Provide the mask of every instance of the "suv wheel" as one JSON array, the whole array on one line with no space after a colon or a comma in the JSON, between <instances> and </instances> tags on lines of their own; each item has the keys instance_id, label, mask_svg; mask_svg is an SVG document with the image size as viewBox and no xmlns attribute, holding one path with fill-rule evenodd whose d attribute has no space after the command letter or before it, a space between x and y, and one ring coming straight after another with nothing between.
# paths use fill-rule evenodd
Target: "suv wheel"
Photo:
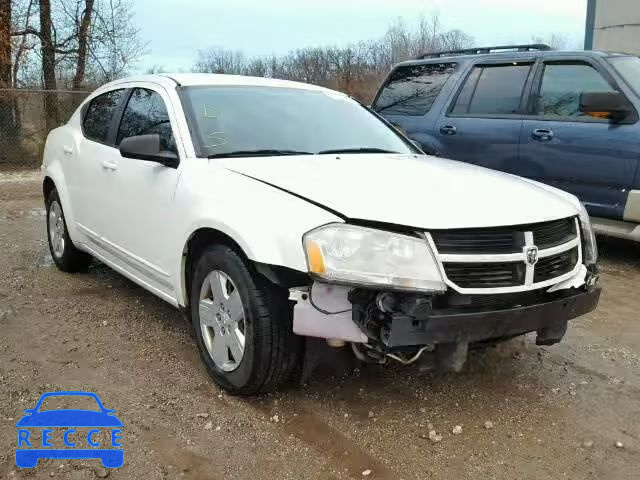
<instances>
[{"instance_id":1,"label":"suv wheel","mask_svg":"<svg viewBox=\"0 0 640 480\"><path fill-rule=\"evenodd\" d=\"M49 195L46 200L46 217L48 241L50 252L54 262L59 269L66 272L74 272L85 270L92 260L91 256L77 249L73 244L68 233L66 222L57 190L54 189Z\"/></svg>"},{"instance_id":2,"label":"suv wheel","mask_svg":"<svg viewBox=\"0 0 640 480\"><path fill-rule=\"evenodd\" d=\"M190 292L192 321L200 355L214 381L232 394L247 395L273 390L291 378L299 363L301 339L293 334L291 323L292 315L286 292L262 279L238 253L226 246L217 245L206 249L197 261Z\"/></svg>"}]
</instances>

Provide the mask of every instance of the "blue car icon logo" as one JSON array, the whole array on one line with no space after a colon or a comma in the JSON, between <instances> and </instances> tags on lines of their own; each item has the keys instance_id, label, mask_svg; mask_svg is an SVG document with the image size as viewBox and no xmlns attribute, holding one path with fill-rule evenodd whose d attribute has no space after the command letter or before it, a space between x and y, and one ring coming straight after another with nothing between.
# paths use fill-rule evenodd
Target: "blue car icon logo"
<instances>
[{"instance_id":1,"label":"blue car icon logo","mask_svg":"<svg viewBox=\"0 0 640 480\"><path fill-rule=\"evenodd\" d=\"M25 415L17 422L18 432L18 447L15 453L15 464L21 468L32 468L36 466L39 459L100 459L104 468L117 468L123 465L124 457L120 442L122 422L116 417L113 409L106 409L95 393L76 391L46 392L40 398L33 409L25 409ZM88 397L96 402L100 410L71 409L41 410L42 402L49 397ZM54 428L58 431L64 429L61 438L56 438L55 442L63 444L65 448L54 448ZM103 445L105 436L109 437L108 445Z\"/></svg>"}]
</instances>

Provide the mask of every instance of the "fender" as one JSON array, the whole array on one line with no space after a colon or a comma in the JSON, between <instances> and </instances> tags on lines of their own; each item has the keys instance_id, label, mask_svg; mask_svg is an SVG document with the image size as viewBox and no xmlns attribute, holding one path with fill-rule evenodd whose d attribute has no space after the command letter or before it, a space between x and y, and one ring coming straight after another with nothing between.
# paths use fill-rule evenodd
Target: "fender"
<instances>
[{"instance_id":1,"label":"fender","mask_svg":"<svg viewBox=\"0 0 640 480\"><path fill-rule=\"evenodd\" d=\"M192 167L185 170L179 181L174 202L176 214L174 218L183 225L174 241L176 242L172 250L181 254L173 259L174 291L178 293L178 303L184 304L184 288L183 261L189 241L197 230L205 228L220 232L232 239L242 250L245 256L254 262L285 267L303 272L308 270L301 239L305 233L326 223L343 223L344 219L316 205L262 182L219 167L213 168ZM194 186L198 182L209 183L209 188ZM238 198L237 192L251 192ZM211 186L216 178L215 187Z\"/></svg>"}]
</instances>

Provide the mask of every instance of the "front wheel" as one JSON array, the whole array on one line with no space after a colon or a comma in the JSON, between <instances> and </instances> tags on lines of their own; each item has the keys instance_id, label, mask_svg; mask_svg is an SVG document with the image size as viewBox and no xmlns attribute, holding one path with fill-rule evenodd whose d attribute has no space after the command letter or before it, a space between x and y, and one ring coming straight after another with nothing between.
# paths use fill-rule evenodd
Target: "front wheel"
<instances>
[{"instance_id":1,"label":"front wheel","mask_svg":"<svg viewBox=\"0 0 640 480\"><path fill-rule=\"evenodd\" d=\"M205 250L197 261L190 292L192 320L200 355L209 373L217 384L232 394L247 395L274 390L291 378L298 367L302 341L292 331L292 311L289 305L286 291L269 283L252 270L250 263L228 246L216 245Z\"/></svg>"},{"instance_id":2,"label":"front wheel","mask_svg":"<svg viewBox=\"0 0 640 480\"><path fill-rule=\"evenodd\" d=\"M57 190L53 189L46 200L46 217L48 241L50 252L54 262L59 269L66 272L74 272L85 270L91 261L91 256L79 250L74 246L68 233L66 221Z\"/></svg>"}]
</instances>

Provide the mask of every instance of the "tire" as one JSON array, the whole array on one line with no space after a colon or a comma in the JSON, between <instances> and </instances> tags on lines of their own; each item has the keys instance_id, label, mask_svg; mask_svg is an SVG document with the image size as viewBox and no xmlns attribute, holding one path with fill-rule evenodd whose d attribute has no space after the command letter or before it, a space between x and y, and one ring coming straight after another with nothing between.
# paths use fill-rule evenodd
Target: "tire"
<instances>
[{"instance_id":1,"label":"tire","mask_svg":"<svg viewBox=\"0 0 640 480\"><path fill-rule=\"evenodd\" d=\"M53 189L50 193L45 202L46 208L46 219L47 235L50 252L54 262L59 269L65 272L76 272L86 270L92 259L90 255L77 249L73 244L68 232L66 221L57 190Z\"/></svg>"},{"instance_id":2,"label":"tire","mask_svg":"<svg viewBox=\"0 0 640 480\"><path fill-rule=\"evenodd\" d=\"M254 272L252 266L238 253L225 245L214 245L205 250L198 259L192 278L190 295L192 324L201 358L214 381L225 390L234 395L251 395L275 390L290 380L299 367L303 340L292 332L292 309L289 303L287 291L270 283ZM218 280L223 287L216 287Z\"/></svg>"}]
</instances>

